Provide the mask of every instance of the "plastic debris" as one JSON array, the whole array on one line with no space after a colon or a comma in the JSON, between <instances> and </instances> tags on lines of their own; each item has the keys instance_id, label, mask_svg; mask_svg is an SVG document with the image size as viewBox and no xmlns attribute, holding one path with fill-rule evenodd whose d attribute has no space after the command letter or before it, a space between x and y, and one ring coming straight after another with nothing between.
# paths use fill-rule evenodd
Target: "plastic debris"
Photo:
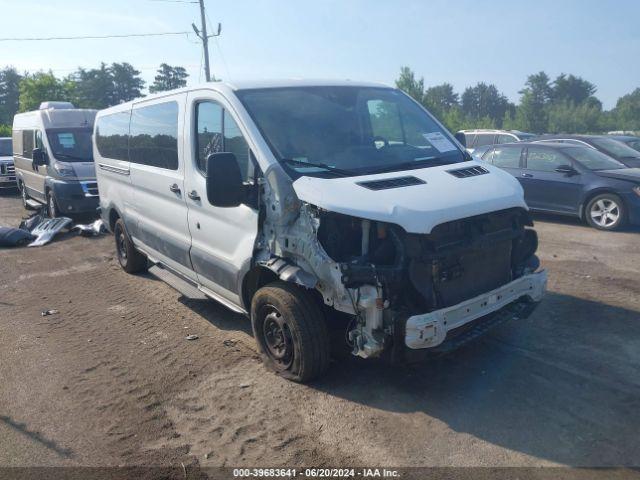
<instances>
[{"instance_id":1,"label":"plastic debris","mask_svg":"<svg viewBox=\"0 0 640 480\"><path fill-rule=\"evenodd\" d=\"M43 317L51 315L54 315L59 313L59 311L55 309L51 309L47 310L43 310L41 313L41 314Z\"/></svg>"},{"instance_id":2,"label":"plastic debris","mask_svg":"<svg viewBox=\"0 0 640 480\"><path fill-rule=\"evenodd\" d=\"M74 225L71 229L71 231L78 231L81 235L86 236L98 236L106 232L106 228L103 219L96 219L93 223L89 224L80 224Z\"/></svg>"},{"instance_id":3,"label":"plastic debris","mask_svg":"<svg viewBox=\"0 0 640 480\"><path fill-rule=\"evenodd\" d=\"M31 232L32 234L37 236L37 239L28 245L30 247L41 246L51 242L57 233L58 233L63 229L67 227L72 223L72 219L67 217L59 217L51 219L46 219L37 225Z\"/></svg>"},{"instance_id":4,"label":"plastic debris","mask_svg":"<svg viewBox=\"0 0 640 480\"><path fill-rule=\"evenodd\" d=\"M190 334L185 337L187 341L188 340L195 340L199 338L199 336L195 334Z\"/></svg>"}]
</instances>

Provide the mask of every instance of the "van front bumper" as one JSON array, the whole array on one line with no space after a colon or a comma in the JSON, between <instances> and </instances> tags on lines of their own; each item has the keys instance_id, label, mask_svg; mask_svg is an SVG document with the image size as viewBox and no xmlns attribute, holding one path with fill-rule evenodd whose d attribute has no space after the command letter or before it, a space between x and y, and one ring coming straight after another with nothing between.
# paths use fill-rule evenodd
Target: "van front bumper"
<instances>
[{"instance_id":1,"label":"van front bumper","mask_svg":"<svg viewBox=\"0 0 640 480\"><path fill-rule=\"evenodd\" d=\"M72 181L52 180L51 185L59 210L64 214L95 213L99 203L99 198L97 190L97 184L95 180L85 181Z\"/></svg>"},{"instance_id":2,"label":"van front bumper","mask_svg":"<svg viewBox=\"0 0 640 480\"><path fill-rule=\"evenodd\" d=\"M405 344L410 349L428 349L436 347L444 343L449 333L483 317L486 317L493 313L510 306L519 307L523 304L534 306L541 300L546 290L547 282L547 271L542 271L526 275L496 289L450 307L424 314L415 315L408 318L405 325ZM528 314L533 310L529 307ZM518 310L523 310L514 308L514 313Z\"/></svg>"}]
</instances>

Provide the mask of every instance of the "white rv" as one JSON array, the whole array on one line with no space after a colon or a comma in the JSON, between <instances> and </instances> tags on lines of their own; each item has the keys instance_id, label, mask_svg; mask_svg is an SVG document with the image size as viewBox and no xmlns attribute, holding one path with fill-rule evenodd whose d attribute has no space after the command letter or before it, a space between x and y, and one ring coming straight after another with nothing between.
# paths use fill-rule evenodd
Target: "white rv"
<instances>
[{"instance_id":1,"label":"white rv","mask_svg":"<svg viewBox=\"0 0 640 480\"><path fill-rule=\"evenodd\" d=\"M98 195L93 158L92 137L94 119L97 111L88 109L75 109L70 102L42 102L39 110L15 115L13 125L13 154L17 181L25 208L32 208L45 204L50 217L83 213L95 213L98 206Z\"/></svg>"},{"instance_id":2,"label":"white rv","mask_svg":"<svg viewBox=\"0 0 640 480\"><path fill-rule=\"evenodd\" d=\"M232 310L249 315L259 350L267 367L294 381L306 381L322 373L330 362L330 331L337 331L355 355L366 358L388 355L396 362L411 359L414 353L442 350L457 346L505 319L526 317L542 297L547 282L536 256L537 240L519 182L501 169L475 161L424 108L397 89L369 83L288 81L239 84L214 83L158 94L100 111L95 119L94 144L102 217L114 233L117 256L123 269L132 273L149 269L187 296L214 298Z\"/></svg>"}]
</instances>

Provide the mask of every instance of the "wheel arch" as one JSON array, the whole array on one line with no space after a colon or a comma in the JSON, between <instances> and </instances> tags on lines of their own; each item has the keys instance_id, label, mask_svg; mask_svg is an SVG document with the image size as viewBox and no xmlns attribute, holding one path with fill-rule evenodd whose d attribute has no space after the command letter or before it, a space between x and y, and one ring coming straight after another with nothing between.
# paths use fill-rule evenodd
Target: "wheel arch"
<instances>
[{"instance_id":1,"label":"wheel arch","mask_svg":"<svg viewBox=\"0 0 640 480\"><path fill-rule=\"evenodd\" d=\"M611 188L607 187L601 187L590 191L586 193L584 198L580 205L579 210L579 215L582 220L586 220L586 207L591 200L595 197L599 195L606 194L611 194L617 196L621 200L625 217L626 217L627 213L627 206L624 199L622 195L621 195Z\"/></svg>"}]
</instances>

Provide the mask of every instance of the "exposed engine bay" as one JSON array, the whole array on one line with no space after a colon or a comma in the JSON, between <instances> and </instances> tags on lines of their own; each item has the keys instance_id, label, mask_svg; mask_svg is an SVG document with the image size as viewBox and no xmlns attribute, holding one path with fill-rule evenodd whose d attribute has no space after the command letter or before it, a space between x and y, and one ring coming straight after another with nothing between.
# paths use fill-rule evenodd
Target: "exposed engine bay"
<instances>
[{"instance_id":1,"label":"exposed engine bay","mask_svg":"<svg viewBox=\"0 0 640 480\"><path fill-rule=\"evenodd\" d=\"M365 358L380 355L398 335L399 325L411 316L450 307L495 289L536 270L540 266L535 254L538 242L529 213L523 208L516 207L439 224L428 234L408 233L398 225L353 217L329 211L302 202L296 220L285 226L265 223L265 231L271 258L275 255L290 261L304 273L311 272L315 278L300 276L298 283L321 292L325 304L352 316L347 335L354 354Z\"/></svg>"}]
</instances>

